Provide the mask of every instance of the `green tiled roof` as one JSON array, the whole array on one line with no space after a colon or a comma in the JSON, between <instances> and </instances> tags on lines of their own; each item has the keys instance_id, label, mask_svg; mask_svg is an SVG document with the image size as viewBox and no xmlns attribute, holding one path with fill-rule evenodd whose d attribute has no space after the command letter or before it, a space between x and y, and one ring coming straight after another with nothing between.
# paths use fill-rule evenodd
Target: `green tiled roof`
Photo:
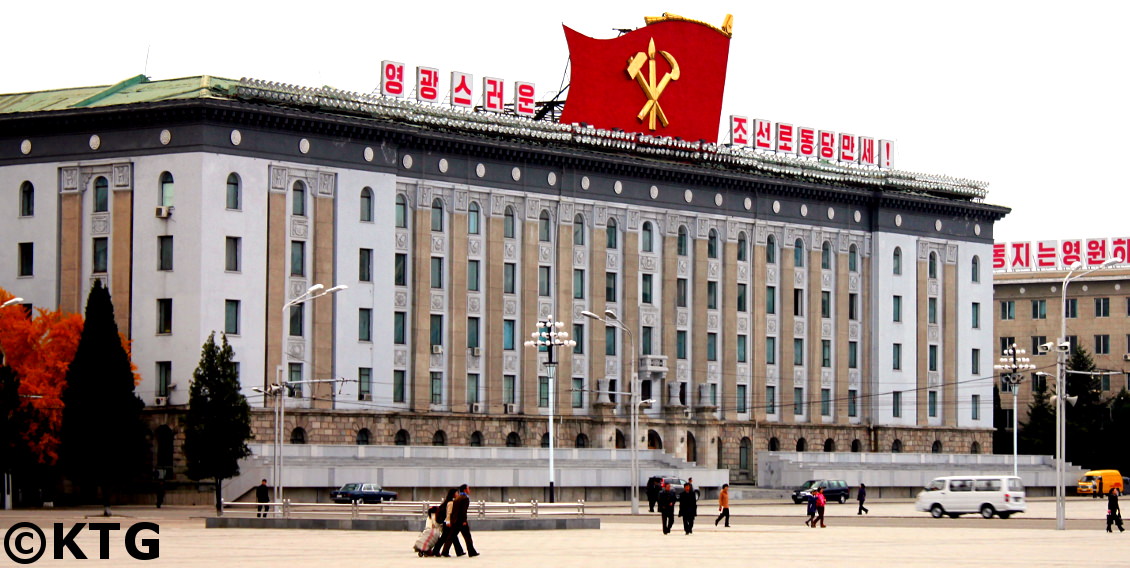
<instances>
[{"instance_id":1,"label":"green tiled roof","mask_svg":"<svg viewBox=\"0 0 1130 568\"><path fill-rule=\"evenodd\" d=\"M154 102L170 100L211 98L215 99L230 98L228 94L240 82L227 79L209 76L198 76L156 81L150 81L145 75L139 75L113 85L73 88L25 93L0 94L0 113L11 113L53 111L77 108L91 108L138 103Z\"/></svg>"}]
</instances>

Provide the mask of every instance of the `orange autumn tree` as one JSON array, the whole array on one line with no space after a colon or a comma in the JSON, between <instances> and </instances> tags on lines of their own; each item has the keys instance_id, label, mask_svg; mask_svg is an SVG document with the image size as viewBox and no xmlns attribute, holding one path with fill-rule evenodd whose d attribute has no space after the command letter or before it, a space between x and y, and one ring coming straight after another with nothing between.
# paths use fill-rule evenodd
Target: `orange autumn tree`
<instances>
[{"instance_id":1,"label":"orange autumn tree","mask_svg":"<svg viewBox=\"0 0 1130 568\"><path fill-rule=\"evenodd\" d=\"M17 306L0 309L0 349L3 353L5 366L11 371L5 376L18 382L17 394L12 401L14 408L3 408L9 431L16 434L2 443L13 446L4 448L4 454L30 456L39 464L50 466L57 462L62 420L62 394L67 369L75 354L81 335L83 321L81 315L38 309L37 317L29 318L24 310ZM7 291L0 289L0 304L12 297Z\"/></svg>"}]
</instances>

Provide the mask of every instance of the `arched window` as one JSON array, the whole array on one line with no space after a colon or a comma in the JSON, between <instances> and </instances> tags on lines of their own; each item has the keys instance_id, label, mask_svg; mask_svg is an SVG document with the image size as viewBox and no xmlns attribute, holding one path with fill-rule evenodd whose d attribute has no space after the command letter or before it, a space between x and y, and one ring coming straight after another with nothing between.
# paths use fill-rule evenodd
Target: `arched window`
<instances>
[{"instance_id":1,"label":"arched window","mask_svg":"<svg viewBox=\"0 0 1130 568\"><path fill-rule=\"evenodd\" d=\"M746 473L750 472L750 457L752 450L752 443L749 437L743 437L740 442L739 451L739 470Z\"/></svg>"},{"instance_id":2,"label":"arched window","mask_svg":"<svg viewBox=\"0 0 1130 568\"><path fill-rule=\"evenodd\" d=\"M574 220L573 233L573 245L581 246L585 244L585 233L584 220L581 215L576 215Z\"/></svg>"},{"instance_id":3,"label":"arched window","mask_svg":"<svg viewBox=\"0 0 1130 568\"><path fill-rule=\"evenodd\" d=\"M483 435L480 431L476 431L471 434L470 441L470 447L483 447Z\"/></svg>"},{"instance_id":4,"label":"arched window","mask_svg":"<svg viewBox=\"0 0 1130 568\"><path fill-rule=\"evenodd\" d=\"M306 216L306 187L305 183L299 180L294 183L292 190L292 215L299 216Z\"/></svg>"},{"instance_id":5,"label":"arched window","mask_svg":"<svg viewBox=\"0 0 1130 568\"><path fill-rule=\"evenodd\" d=\"M468 206L467 225L467 230L468 234L476 235L480 233L481 212L478 203L473 202Z\"/></svg>"},{"instance_id":6,"label":"arched window","mask_svg":"<svg viewBox=\"0 0 1130 568\"><path fill-rule=\"evenodd\" d=\"M301 427L297 427L292 430L290 437L290 444L307 444L306 431Z\"/></svg>"},{"instance_id":7,"label":"arched window","mask_svg":"<svg viewBox=\"0 0 1130 568\"><path fill-rule=\"evenodd\" d=\"M860 440L854 438L851 444L851 452L856 453L860 453L862 450L862 446Z\"/></svg>"},{"instance_id":8,"label":"arched window","mask_svg":"<svg viewBox=\"0 0 1130 568\"><path fill-rule=\"evenodd\" d=\"M974 255L971 260L971 278L972 282L977 283L981 282L980 275L980 265L979 256Z\"/></svg>"},{"instance_id":9,"label":"arched window","mask_svg":"<svg viewBox=\"0 0 1130 568\"><path fill-rule=\"evenodd\" d=\"M824 441L824 452L836 452L836 445L834 439L829 438Z\"/></svg>"},{"instance_id":10,"label":"arched window","mask_svg":"<svg viewBox=\"0 0 1130 568\"><path fill-rule=\"evenodd\" d=\"M937 278L937 254L934 252L930 252L928 260L928 277L932 279Z\"/></svg>"},{"instance_id":11,"label":"arched window","mask_svg":"<svg viewBox=\"0 0 1130 568\"><path fill-rule=\"evenodd\" d=\"M504 215L504 238L515 238L515 215L513 209L510 207L506 207Z\"/></svg>"},{"instance_id":12,"label":"arched window","mask_svg":"<svg viewBox=\"0 0 1130 568\"><path fill-rule=\"evenodd\" d=\"M444 230L443 207L442 200L438 198L433 200L431 207L431 231L437 232L441 232Z\"/></svg>"},{"instance_id":13,"label":"arched window","mask_svg":"<svg viewBox=\"0 0 1130 568\"><path fill-rule=\"evenodd\" d=\"M780 451L780 443L779 439L775 437L771 437L769 441L767 446L769 451Z\"/></svg>"},{"instance_id":14,"label":"arched window","mask_svg":"<svg viewBox=\"0 0 1130 568\"><path fill-rule=\"evenodd\" d=\"M540 447L544 448L548 448L549 446L549 437L548 433L544 433L541 437Z\"/></svg>"},{"instance_id":15,"label":"arched window","mask_svg":"<svg viewBox=\"0 0 1130 568\"><path fill-rule=\"evenodd\" d=\"M620 449L626 449L626 438L623 432L619 429L617 429L614 436L614 440L615 448Z\"/></svg>"},{"instance_id":16,"label":"arched window","mask_svg":"<svg viewBox=\"0 0 1130 568\"><path fill-rule=\"evenodd\" d=\"M395 219L396 227L401 228L407 228L408 224L408 220L407 201L405 196L401 194L396 195L395 210Z\"/></svg>"},{"instance_id":17,"label":"arched window","mask_svg":"<svg viewBox=\"0 0 1130 568\"><path fill-rule=\"evenodd\" d=\"M506 439L506 447L522 447L521 437L515 432L510 432Z\"/></svg>"},{"instance_id":18,"label":"arched window","mask_svg":"<svg viewBox=\"0 0 1130 568\"><path fill-rule=\"evenodd\" d=\"M935 440L932 445L931 452L935 454L942 453L943 448L942 444L939 440Z\"/></svg>"},{"instance_id":19,"label":"arched window","mask_svg":"<svg viewBox=\"0 0 1130 568\"><path fill-rule=\"evenodd\" d=\"M589 448L589 437L585 434L581 433L577 435L575 442L575 448Z\"/></svg>"},{"instance_id":20,"label":"arched window","mask_svg":"<svg viewBox=\"0 0 1130 568\"><path fill-rule=\"evenodd\" d=\"M654 430L649 430L647 436L647 445L648 449L663 449L663 442L661 436Z\"/></svg>"},{"instance_id":21,"label":"arched window","mask_svg":"<svg viewBox=\"0 0 1130 568\"><path fill-rule=\"evenodd\" d=\"M777 261L777 247L775 237L772 235L768 235L766 241L766 260L767 264L775 264Z\"/></svg>"},{"instance_id":22,"label":"arched window","mask_svg":"<svg viewBox=\"0 0 1130 568\"><path fill-rule=\"evenodd\" d=\"M858 272L858 249L856 245L853 244L849 246L848 257L848 268L850 272Z\"/></svg>"},{"instance_id":23,"label":"arched window","mask_svg":"<svg viewBox=\"0 0 1130 568\"><path fill-rule=\"evenodd\" d=\"M360 197L360 215L359 220L362 222L373 222L373 193L370 187L365 187L361 190Z\"/></svg>"},{"instance_id":24,"label":"arched window","mask_svg":"<svg viewBox=\"0 0 1130 568\"><path fill-rule=\"evenodd\" d=\"M362 428L357 432L356 439L356 445L371 445L371 434L370 430L366 428Z\"/></svg>"},{"instance_id":25,"label":"arched window","mask_svg":"<svg viewBox=\"0 0 1130 568\"><path fill-rule=\"evenodd\" d=\"M551 232L550 217L548 211L542 210L539 216L539 242L551 242Z\"/></svg>"},{"instance_id":26,"label":"arched window","mask_svg":"<svg viewBox=\"0 0 1130 568\"><path fill-rule=\"evenodd\" d=\"M832 262L831 261L831 246L829 242L825 241L821 247L821 268L825 270L830 270Z\"/></svg>"},{"instance_id":27,"label":"arched window","mask_svg":"<svg viewBox=\"0 0 1130 568\"><path fill-rule=\"evenodd\" d=\"M240 210L242 205L241 184L240 177L235 173L230 173L226 181L226 208L232 210Z\"/></svg>"},{"instance_id":28,"label":"arched window","mask_svg":"<svg viewBox=\"0 0 1130 568\"><path fill-rule=\"evenodd\" d=\"M975 455L981 453L981 446L979 442L973 441L970 447L970 453Z\"/></svg>"},{"instance_id":29,"label":"arched window","mask_svg":"<svg viewBox=\"0 0 1130 568\"><path fill-rule=\"evenodd\" d=\"M891 453L901 453L903 446L901 440L897 439L892 442L891 448Z\"/></svg>"},{"instance_id":30,"label":"arched window","mask_svg":"<svg viewBox=\"0 0 1130 568\"><path fill-rule=\"evenodd\" d=\"M736 255L737 253L737 260L743 262L748 260L747 251L748 244L746 235L744 232L740 232L738 238Z\"/></svg>"},{"instance_id":31,"label":"arched window","mask_svg":"<svg viewBox=\"0 0 1130 568\"><path fill-rule=\"evenodd\" d=\"M804 260L804 243L802 239L798 238L794 243L794 267L802 267L805 265Z\"/></svg>"},{"instance_id":32,"label":"arched window","mask_svg":"<svg viewBox=\"0 0 1130 568\"><path fill-rule=\"evenodd\" d=\"M643 252L653 252L654 245L653 240L653 233L652 224L649 222L645 222L642 229L642 248Z\"/></svg>"},{"instance_id":33,"label":"arched window","mask_svg":"<svg viewBox=\"0 0 1130 568\"><path fill-rule=\"evenodd\" d=\"M433 434L432 445L435 446L447 446L447 438L446 433L442 430L438 430Z\"/></svg>"},{"instance_id":34,"label":"arched window","mask_svg":"<svg viewBox=\"0 0 1130 568\"><path fill-rule=\"evenodd\" d=\"M696 439L692 432L688 431L685 433L686 439L686 460L689 462L697 462L698 460Z\"/></svg>"},{"instance_id":35,"label":"arched window","mask_svg":"<svg viewBox=\"0 0 1130 568\"><path fill-rule=\"evenodd\" d=\"M607 222L606 233L606 243L607 249L618 249L618 231L616 221L610 217Z\"/></svg>"},{"instance_id":36,"label":"arched window","mask_svg":"<svg viewBox=\"0 0 1130 568\"><path fill-rule=\"evenodd\" d=\"M106 177L99 176L94 180L93 207L93 212L104 212L108 211L108 203L109 197L108 181ZM170 180L170 188L172 183Z\"/></svg>"},{"instance_id":37,"label":"arched window","mask_svg":"<svg viewBox=\"0 0 1130 568\"><path fill-rule=\"evenodd\" d=\"M798 439L796 443L796 448L795 448L797 452L803 452L807 451L807 444L806 439L802 437L802 438Z\"/></svg>"},{"instance_id":38,"label":"arched window","mask_svg":"<svg viewBox=\"0 0 1130 568\"><path fill-rule=\"evenodd\" d=\"M707 257L713 259L718 259L718 235L715 230L711 229L708 234L707 247Z\"/></svg>"},{"instance_id":39,"label":"arched window","mask_svg":"<svg viewBox=\"0 0 1130 568\"><path fill-rule=\"evenodd\" d=\"M395 435L394 440L394 444L398 446L405 446L409 445L410 441L410 437L408 432L403 429L399 429Z\"/></svg>"},{"instance_id":40,"label":"arched window","mask_svg":"<svg viewBox=\"0 0 1130 568\"><path fill-rule=\"evenodd\" d=\"M19 197L20 201L20 216L26 217L34 215L34 185L29 181L23 181L20 187L20 193Z\"/></svg>"},{"instance_id":41,"label":"arched window","mask_svg":"<svg viewBox=\"0 0 1130 568\"><path fill-rule=\"evenodd\" d=\"M892 257L892 273L895 275L902 275L902 255L900 247L895 247Z\"/></svg>"},{"instance_id":42,"label":"arched window","mask_svg":"<svg viewBox=\"0 0 1130 568\"><path fill-rule=\"evenodd\" d=\"M687 229L681 225L678 230L677 239L677 254L680 256L687 256L689 248L689 241Z\"/></svg>"},{"instance_id":43,"label":"arched window","mask_svg":"<svg viewBox=\"0 0 1130 568\"><path fill-rule=\"evenodd\" d=\"M159 178L159 205L167 207L173 206L174 202L174 180L172 174L168 172L163 172Z\"/></svg>"}]
</instances>

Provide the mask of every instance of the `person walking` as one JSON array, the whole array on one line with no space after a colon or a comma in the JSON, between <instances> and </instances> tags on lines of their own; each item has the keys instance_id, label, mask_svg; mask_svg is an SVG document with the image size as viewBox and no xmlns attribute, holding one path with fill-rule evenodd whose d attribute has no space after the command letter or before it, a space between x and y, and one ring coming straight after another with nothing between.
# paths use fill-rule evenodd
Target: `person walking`
<instances>
[{"instance_id":1,"label":"person walking","mask_svg":"<svg viewBox=\"0 0 1130 568\"><path fill-rule=\"evenodd\" d=\"M686 536L692 534L694 522L697 515L697 501L692 484L688 481L684 486L684 490L679 496L679 515L682 519Z\"/></svg>"},{"instance_id":2,"label":"person walking","mask_svg":"<svg viewBox=\"0 0 1130 568\"><path fill-rule=\"evenodd\" d=\"M457 556L460 556L464 554L463 548L458 539L454 538L454 530L447 522L452 510L454 498L457 490L454 488L449 489L444 499L437 508L436 515L436 523L442 527L440 538L437 539L430 552L430 556L439 556L445 544L454 539L454 544ZM449 552L444 555L450 556Z\"/></svg>"},{"instance_id":3,"label":"person walking","mask_svg":"<svg viewBox=\"0 0 1130 568\"><path fill-rule=\"evenodd\" d=\"M719 497L719 509L720 513L715 522L715 527L725 517L725 527L730 527L730 518L729 503L728 484L723 484Z\"/></svg>"},{"instance_id":4,"label":"person walking","mask_svg":"<svg viewBox=\"0 0 1130 568\"><path fill-rule=\"evenodd\" d=\"M812 489L806 497L806 511L807 517L805 521L805 526L812 526L816 515L816 489Z\"/></svg>"},{"instance_id":5,"label":"person walking","mask_svg":"<svg viewBox=\"0 0 1130 568\"><path fill-rule=\"evenodd\" d=\"M1119 490L1113 487L1108 494L1108 502L1107 519L1106 532L1112 532L1112 524L1117 526L1120 532L1124 532L1123 522L1121 516L1118 500Z\"/></svg>"},{"instance_id":6,"label":"person walking","mask_svg":"<svg viewBox=\"0 0 1130 568\"><path fill-rule=\"evenodd\" d=\"M861 515L865 513L869 513L869 509L865 507L865 503L867 495L866 485L864 483L860 483L859 489L857 493L857 498L859 505L857 515Z\"/></svg>"},{"instance_id":7,"label":"person walking","mask_svg":"<svg viewBox=\"0 0 1130 568\"><path fill-rule=\"evenodd\" d=\"M660 478L650 477L645 490L649 504L649 512L655 512L655 507L660 492L662 488L662 481Z\"/></svg>"},{"instance_id":8,"label":"person walking","mask_svg":"<svg viewBox=\"0 0 1130 568\"><path fill-rule=\"evenodd\" d=\"M826 497L823 492L822 488L817 488L814 493L815 501L815 508L816 516L809 524L810 528L815 528L817 522L819 522L821 528L826 528L824 521L826 502Z\"/></svg>"},{"instance_id":9,"label":"person walking","mask_svg":"<svg viewBox=\"0 0 1130 568\"><path fill-rule=\"evenodd\" d=\"M661 515L661 519L663 534L669 534L674 522L674 510L676 499L676 495L671 489L669 483L663 483L662 489L658 495L657 500L658 508Z\"/></svg>"},{"instance_id":10,"label":"person walking","mask_svg":"<svg viewBox=\"0 0 1130 568\"><path fill-rule=\"evenodd\" d=\"M268 516L269 506L264 504L270 502L270 490L266 479L262 479L260 485L255 488L256 500L259 505L257 505L257 518L265 518Z\"/></svg>"},{"instance_id":11,"label":"person walking","mask_svg":"<svg viewBox=\"0 0 1130 568\"><path fill-rule=\"evenodd\" d=\"M448 552L451 542L456 540L457 535L461 535L464 541L467 553L471 558L481 554L475 549L467 520L470 502L469 495L471 489L464 483L458 489L453 499L451 512L447 520L448 524L453 528L450 541L444 544L442 556L449 556ZM462 555L457 547L457 557Z\"/></svg>"}]
</instances>

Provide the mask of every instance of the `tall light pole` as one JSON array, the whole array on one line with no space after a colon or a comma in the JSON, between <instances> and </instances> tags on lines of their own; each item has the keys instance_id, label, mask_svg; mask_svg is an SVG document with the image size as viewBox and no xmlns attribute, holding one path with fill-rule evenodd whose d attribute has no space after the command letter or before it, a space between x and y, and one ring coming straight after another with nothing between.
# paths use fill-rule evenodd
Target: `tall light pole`
<instances>
[{"instance_id":1,"label":"tall light pole","mask_svg":"<svg viewBox=\"0 0 1130 568\"><path fill-rule=\"evenodd\" d=\"M533 339L524 342L525 347L546 348L548 356L545 363L548 374L548 395L549 415L548 428L549 450L549 503L555 502L554 487L555 474L554 469L554 425L555 399L554 376L557 363L555 356L556 348L560 346L571 347L576 345L575 340L570 339L568 332L563 330L564 322L555 321L551 315L544 320L538 320L538 331L530 333Z\"/></svg>"},{"instance_id":2,"label":"tall light pole","mask_svg":"<svg viewBox=\"0 0 1130 568\"><path fill-rule=\"evenodd\" d=\"M276 414L273 473L274 477L274 502L281 502L283 491L283 471L282 438L284 428L285 408L284 395L288 384L284 379L283 375L286 364L286 350L280 345L280 363L276 375L277 379L275 384L268 387L266 394L273 394L276 402ZM310 287L304 293L285 303L282 309L283 322L286 320L288 310L295 306L347 289L347 285L338 285L326 290L322 284L318 283Z\"/></svg>"},{"instance_id":3,"label":"tall light pole","mask_svg":"<svg viewBox=\"0 0 1130 568\"><path fill-rule=\"evenodd\" d=\"M8 510L12 508L12 481L11 474L6 468L3 472L3 509ZM14 297L0 304L0 309L19 304L25 301L20 297ZM0 362L3 359L2 354L0 354Z\"/></svg>"},{"instance_id":4,"label":"tall light pole","mask_svg":"<svg viewBox=\"0 0 1130 568\"><path fill-rule=\"evenodd\" d=\"M619 320L616 313L611 310L606 310L604 318L590 311L583 311L581 315L618 328L627 334L631 348L630 352L629 366L631 381L629 385L631 451L631 515L639 515L639 484L640 478L638 453L639 449L639 416L640 406L644 401L639 401L640 393L636 368L635 345L634 336L629 328Z\"/></svg>"},{"instance_id":5,"label":"tall light pole","mask_svg":"<svg viewBox=\"0 0 1130 568\"><path fill-rule=\"evenodd\" d=\"M1014 397L1012 429L1013 463L1013 475L1018 477L1018 389L1024 378L1023 371L1035 370L1035 366L1028 361L1025 350L1017 348L1015 343L1004 350L998 364L994 365L994 369L1000 371L1009 371L1001 374L1002 382L1009 385Z\"/></svg>"},{"instance_id":6,"label":"tall light pole","mask_svg":"<svg viewBox=\"0 0 1130 568\"><path fill-rule=\"evenodd\" d=\"M1057 341L1056 414L1056 530L1065 530L1065 431L1064 400L1067 394L1065 388L1067 351L1069 343L1066 332L1066 302L1068 285L1073 280L1118 263L1118 258L1109 258L1096 267L1076 275L1072 274L1082 268L1082 263L1077 261L1070 266L1061 286L1061 321L1060 336Z\"/></svg>"}]
</instances>

